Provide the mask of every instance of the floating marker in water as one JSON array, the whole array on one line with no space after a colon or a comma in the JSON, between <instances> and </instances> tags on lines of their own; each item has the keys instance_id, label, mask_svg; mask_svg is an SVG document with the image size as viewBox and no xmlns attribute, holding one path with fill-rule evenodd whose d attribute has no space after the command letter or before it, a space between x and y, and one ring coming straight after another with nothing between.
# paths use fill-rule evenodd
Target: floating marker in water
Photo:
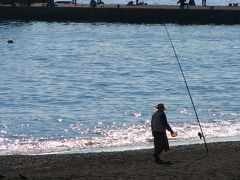
<instances>
[{"instance_id":1,"label":"floating marker in water","mask_svg":"<svg viewBox=\"0 0 240 180\"><path fill-rule=\"evenodd\" d=\"M8 45L9 44L13 44L14 42L15 41L8 39L10 40L7 40Z\"/></svg>"}]
</instances>

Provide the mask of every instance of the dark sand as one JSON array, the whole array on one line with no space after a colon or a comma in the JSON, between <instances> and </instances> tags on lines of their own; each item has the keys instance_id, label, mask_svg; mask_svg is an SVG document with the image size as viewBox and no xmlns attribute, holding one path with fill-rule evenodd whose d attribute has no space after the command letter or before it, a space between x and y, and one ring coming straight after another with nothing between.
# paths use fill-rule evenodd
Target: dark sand
<instances>
[{"instance_id":1,"label":"dark sand","mask_svg":"<svg viewBox=\"0 0 240 180\"><path fill-rule=\"evenodd\" d=\"M225 180L223 179L240 180L240 141L236 142L208 143L209 154L206 153L204 144L189 145L172 147L170 152L164 154L163 160L169 160L176 161L176 163L172 165L160 165L155 163L152 156L153 150L144 150L117 152L105 152L99 153L52 155L24 156L20 155L6 156L0 156L0 179L83 179L165 179L163 180L172 179L189 179L193 180L198 179L205 180L210 179Z\"/></svg>"}]
</instances>

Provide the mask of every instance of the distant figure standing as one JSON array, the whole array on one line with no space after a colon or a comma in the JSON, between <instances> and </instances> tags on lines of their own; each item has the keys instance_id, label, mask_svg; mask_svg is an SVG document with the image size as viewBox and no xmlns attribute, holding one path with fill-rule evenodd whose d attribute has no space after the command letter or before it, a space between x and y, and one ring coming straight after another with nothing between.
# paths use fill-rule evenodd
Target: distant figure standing
<instances>
[{"instance_id":1,"label":"distant figure standing","mask_svg":"<svg viewBox=\"0 0 240 180\"><path fill-rule=\"evenodd\" d=\"M47 3L47 7L54 7L55 5L54 0L48 0Z\"/></svg>"},{"instance_id":2,"label":"distant figure standing","mask_svg":"<svg viewBox=\"0 0 240 180\"><path fill-rule=\"evenodd\" d=\"M206 0L202 0L202 6L206 6Z\"/></svg>"},{"instance_id":3,"label":"distant figure standing","mask_svg":"<svg viewBox=\"0 0 240 180\"><path fill-rule=\"evenodd\" d=\"M97 2L95 0L91 0L90 3L90 7L96 7L97 6Z\"/></svg>"},{"instance_id":4,"label":"distant figure standing","mask_svg":"<svg viewBox=\"0 0 240 180\"><path fill-rule=\"evenodd\" d=\"M189 6L195 6L196 5L194 0L189 0L189 4L188 2Z\"/></svg>"},{"instance_id":5,"label":"distant figure standing","mask_svg":"<svg viewBox=\"0 0 240 180\"><path fill-rule=\"evenodd\" d=\"M101 0L97 0L97 4L103 5L105 3Z\"/></svg>"},{"instance_id":6,"label":"distant figure standing","mask_svg":"<svg viewBox=\"0 0 240 180\"><path fill-rule=\"evenodd\" d=\"M187 2L186 4L186 0L180 0L176 3L179 4L180 2L180 8L183 9L184 9L185 4L186 5L188 9L188 7L189 7Z\"/></svg>"},{"instance_id":7,"label":"distant figure standing","mask_svg":"<svg viewBox=\"0 0 240 180\"><path fill-rule=\"evenodd\" d=\"M166 130L170 131L172 136L176 135L168 123L167 120L165 113L164 114L165 107L163 103L161 103L155 106L155 107L157 111L152 115L151 124L152 136L153 134L154 140L154 152L155 162L157 163L161 163L160 155L163 151L163 150L167 151L169 150L169 146Z\"/></svg>"}]
</instances>

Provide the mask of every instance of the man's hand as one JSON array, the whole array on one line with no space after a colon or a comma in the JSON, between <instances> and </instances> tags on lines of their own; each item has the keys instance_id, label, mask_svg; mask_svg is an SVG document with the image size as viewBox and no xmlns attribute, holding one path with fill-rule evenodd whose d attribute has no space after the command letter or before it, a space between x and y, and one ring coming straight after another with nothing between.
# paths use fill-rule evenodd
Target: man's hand
<instances>
[{"instance_id":1,"label":"man's hand","mask_svg":"<svg viewBox=\"0 0 240 180\"><path fill-rule=\"evenodd\" d=\"M177 137L177 132L171 132L171 136L173 137Z\"/></svg>"}]
</instances>

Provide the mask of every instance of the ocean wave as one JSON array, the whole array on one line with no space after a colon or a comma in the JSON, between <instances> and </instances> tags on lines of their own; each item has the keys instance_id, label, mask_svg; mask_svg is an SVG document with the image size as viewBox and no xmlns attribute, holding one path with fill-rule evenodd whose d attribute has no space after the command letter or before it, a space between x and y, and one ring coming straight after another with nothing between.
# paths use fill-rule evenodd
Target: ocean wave
<instances>
[{"instance_id":1,"label":"ocean wave","mask_svg":"<svg viewBox=\"0 0 240 180\"><path fill-rule=\"evenodd\" d=\"M91 137L82 137L54 139L54 138L47 139L47 138L28 138L13 140L1 138L0 141L0 155L21 154L35 154L56 153L76 151L81 151L87 149L94 151L94 149L105 148L121 147L128 146L135 146L152 143L153 138L152 138L150 126L150 122L148 120L145 124L139 125L128 125L126 124L121 127L116 128L112 129L109 126L107 130L106 127L96 127L95 132L101 133L103 136ZM222 138L227 137L236 137L240 136L240 120L232 120L226 121L216 120L212 122L205 122L201 124L204 134L206 139ZM178 132L178 136L175 138L170 137L170 134L168 134L170 142L184 142L188 143L199 139L198 134L200 131L198 123L184 123L180 124L171 124L174 131Z\"/></svg>"}]
</instances>

